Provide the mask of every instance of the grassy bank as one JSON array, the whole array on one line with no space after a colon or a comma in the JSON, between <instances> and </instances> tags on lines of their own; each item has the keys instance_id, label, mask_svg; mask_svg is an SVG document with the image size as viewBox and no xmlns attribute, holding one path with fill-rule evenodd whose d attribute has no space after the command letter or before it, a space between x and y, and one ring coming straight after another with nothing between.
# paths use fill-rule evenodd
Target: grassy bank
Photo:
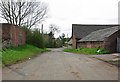
<instances>
[{"instance_id":1,"label":"grassy bank","mask_svg":"<svg viewBox=\"0 0 120 82\"><path fill-rule=\"evenodd\" d=\"M103 49L93 48L84 48L72 49L66 48L65 47L64 52L69 52L81 54L94 54L92 55L97 54L108 54L109 52Z\"/></svg>"},{"instance_id":2,"label":"grassy bank","mask_svg":"<svg viewBox=\"0 0 120 82\"><path fill-rule=\"evenodd\" d=\"M5 65L10 65L14 64L18 62L21 62L22 61L30 58L37 55L39 53L41 53L47 51L47 49L41 49L34 46L28 45L23 45L16 48L13 48L7 49L4 51L2 51L2 63Z\"/></svg>"}]
</instances>

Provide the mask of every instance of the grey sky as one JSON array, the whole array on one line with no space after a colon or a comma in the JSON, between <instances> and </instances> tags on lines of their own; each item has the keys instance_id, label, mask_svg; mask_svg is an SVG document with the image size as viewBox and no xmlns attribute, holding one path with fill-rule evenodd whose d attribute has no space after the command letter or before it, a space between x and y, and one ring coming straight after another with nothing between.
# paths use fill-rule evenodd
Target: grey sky
<instances>
[{"instance_id":1,"label":"grey sky","mask_svg":"<svg viewBox=\"0 0 120 82\"><path fill-rule=\"evenodd\" d=\"M60 33L56 33L55 36L56 37L57 37L63 33L68 34L70 38L72 30L72 24L117 24L118 22L118 3L120 0L41 0L44 1L48 4L49 11L48 9L48 17L43 23L44 27L44 31L47 32L48 30L49 24L54 24L58 25L61 31ZM0 21L1 22L3 22L4 21ZM40 0L36 0L38 1Z\"/></svg>"},{"instance_id":2,"label":"grey sky","mask_svg":"<svg viewBox=\"0 0 120 82\"><path fill-rule=\"evenodd\" d=\"M42 0L45 1L47 4L48 2L49 8L49 16L47 20L43 22L44 26L44 29L47 30L50 23L51 24L57 24L60 28L61 32L60 33L56 33L56 37L60 35L61 33L65 33L67 35L68 33L70 38L71 34L72 24L117 24L118 22L118 3L120 0Z\"/></svg>"}]
</instances>

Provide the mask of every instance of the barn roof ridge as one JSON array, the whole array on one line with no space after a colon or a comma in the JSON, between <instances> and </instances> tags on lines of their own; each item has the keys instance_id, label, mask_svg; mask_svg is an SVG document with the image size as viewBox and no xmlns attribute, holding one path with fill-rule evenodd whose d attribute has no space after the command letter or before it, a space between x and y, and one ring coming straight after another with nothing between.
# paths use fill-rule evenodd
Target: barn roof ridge
<instances>
[{"instance_id":1,"label":"barn roof ridge","mask_svg":"<svg viewBox=\"0 0 120 82\"><path fill-rule=\"evenodd\" d=\"M110 36L116 32L120 30L118 26L114 26L116 27L113 27L102 29L92 32L88 35L77 42L88 41L103 41L104 39L105 38Z\"/></svg>"},{"instance_id":2,"label":"barn roof ridge","mask_svg":"<svg viewBox=\"0 0 120 82\"><path fill-rule=\"evenodd\" d=\"M108 28L116 26L120 26L120 25L115 24L117 25L87 25L83 24L85 25L79 24L72 24L72 36L75 35L75 38L79 40L86 36L92 32L102 29Z\"/></svg>"}]
</instances>

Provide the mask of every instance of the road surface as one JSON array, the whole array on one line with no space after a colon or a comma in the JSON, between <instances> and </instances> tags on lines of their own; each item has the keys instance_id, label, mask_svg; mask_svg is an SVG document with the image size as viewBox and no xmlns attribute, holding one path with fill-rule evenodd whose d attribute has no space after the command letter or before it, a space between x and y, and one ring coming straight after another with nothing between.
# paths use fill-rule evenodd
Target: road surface
<instances>
[{"instance_id":1,"label":"road surface","mask_svg":"<svg viewBox=\"0 0 120 82\"><path fill-rule=\"evenodd\" d=\"M3 80L118 80L118 69L117 67L99 60L86 55L75 54L71 53L63 52L62 49L58 48L60 49L52 49L52 51L50 52L45 53L38 55L38 56L31 59L22 63L21 63L7 67L2 70L3 74Z\"/></svg>"}]
</instances>

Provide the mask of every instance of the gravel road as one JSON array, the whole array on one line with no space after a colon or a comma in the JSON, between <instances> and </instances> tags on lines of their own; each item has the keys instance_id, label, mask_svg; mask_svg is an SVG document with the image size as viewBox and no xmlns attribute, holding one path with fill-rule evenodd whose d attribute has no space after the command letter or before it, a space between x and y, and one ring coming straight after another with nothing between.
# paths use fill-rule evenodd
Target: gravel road
<instances>
[{"instance_id":1,"label":"gravel road","mask_svg":"<svg viewBox=\"0 0 120 82\"><path fill-rule=\"evenodd\" d=\"M71 53L63 52L61 48L57 48L59 49L51 49L51 52L44 53L39 55L38 56L31 59L22 63L16 64L9 67L7 67L3 68L2 72L3 80L118 80L118 69L117 67L99 60L86 55L75 54Z\"/></svg>"}]
</instances>

